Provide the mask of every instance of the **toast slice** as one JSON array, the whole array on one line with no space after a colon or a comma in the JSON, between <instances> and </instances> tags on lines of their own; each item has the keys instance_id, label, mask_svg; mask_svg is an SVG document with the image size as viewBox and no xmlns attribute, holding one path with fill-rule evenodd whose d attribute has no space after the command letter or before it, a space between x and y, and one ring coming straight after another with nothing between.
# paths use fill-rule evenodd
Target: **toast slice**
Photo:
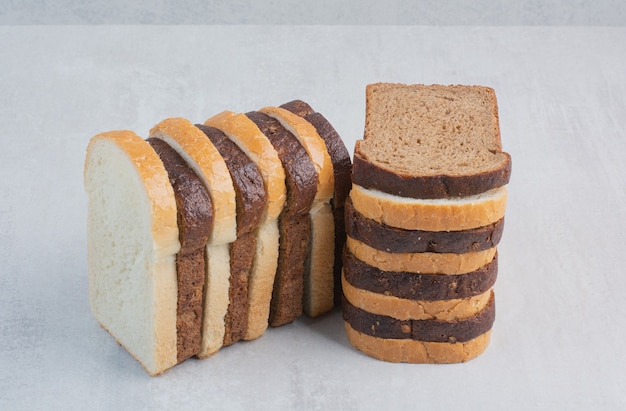
<instances>
[{"instance_id":1,"label":"toast slice","mask_svg":"<svg viewBox=\"0 0 626 411\"><path fill-rule=\"evenodd\" d=\"M236 193L237 215L237 238L232 244L230 250L230 273L229 306L225 320L225 334L224 345L226 346L244 338L248 328L249 290L249 283L252 272L256 246L256 235L266 203L266 193L262 177L257 167L240 148L221 131L215 128L203 125L195 125L201 129L220 153L224 159L231 175Z\"/></svg>"},{"instance_id":2,"label":"toast slice","mask_svg":"<svg viewBox=\"0 0 626 411\"><path fill-rule=\"evenodd\" d=\"M334 292L336 305L341 304L341 285L342 251L346 238L346 234L344 214L344 205L351 188L351 183L352 164L349 152L338 133L326 118L321 114L317 112L308 104L301 100L294 100L279 106L303 118L315 127L317 132L323 140L332 162L334 178L334 191L331 203L335 224Z\"/></svg>"},{"instance_id":3,"label":"toast slice","mask_svg":"<svg viewBox=\"0 0 626 411\"><path fill-rule=\"evenodd\" d=\"M311 223L310 245L304 272L303 307L304 313L311 317L316 317L330 311L334 305L334 272L335 250L335 227L331 204L335 189L333 165L325 143L312 125L301 117L285 109L277 107L265 107L259 111L277 120L288 131L296 137L309 156L314 165L317 176L317 186L315 198L309 214Z\"/></svg>"},{"instance_id":4,"label":"toast slice","mask_svg":"<svg viewBox=\"0 0 626 411\"><path fill-rule=\"evenodd\" d=\"M202 347L197 357L204 358L216 353L223 345L225 336L225 321L230 299L230 246L236 239L236 208L235 191L231 177L225 162L220 153L201 130L184 118L170 118L159 123L150 130L150 137L163 140L179 154L201 179L209 193L213 205L214 219L213 229L206 246L206 271L202 339Z\"/></svg>"},{"instance_id":5,"label":"toast slice","mask_svg":"<svg viewBox=\"0 0 626 411\"><path fill-rule=\"evenodd\" d=\"M87 242L88 250L89 300L92 312L101 325L152 375L160 374L177 363L177 285L176 256L180 248L176 201L167 173L159 157L146 141L130 131L114 131L95 135L88 144L84 174L84 183L88 198Z\"/></svg>"},{"instance_id":6,"label":"toast slice","mask_svg":"<svg viewBox=\"0 0 626 411\"><path fill-rule=\"evenodd\" d=\"M284 128L278 120L261 112L250 112L245 114L268 139L280 158L284 171L287 194L284 208L279 218L279 255L270 308L269 325L278 326L292 322L302 314L303 304L304 276L310 241L311 223L309 214L317 194L318 178L315 166L304 147L293 134Z\"/></svg>"},{"instance_id":7,"label":"toast slice","mask_svg":"<svg viewBox=\"0 0 626 411\"><path fill-rule=\"evenodd\" d=\"M262 177L267 199L262 209L261 221L256 234L256 247L252 270L248 285L247 329L243 339L250 340L260 337L267 330L272 295L279 255L279 235L278 220L284 207L286 196L285 173L278 154L271 143L252 121L247 116L229 111L225 111L206 120L205 125L220 129L227 137L237 145L256 166Z\"/></svg>"},{"instance_id":8,"label":"toast slice","mask_svg":"<svg viewBox=\"0 0 626 411\"><path fill-rule=\"evenodd\" d=\"M511 170L511 159L508 153L502 151L500 136L497 102L493 88L474 86L409 85L385 83L369 84L366 89L366 114L364 138L355 144L353 181L355 185L399 196L425 199L470 196L508 184Z\"/></svg>"},{"instance_id":9,"label":"toast slice","mask_svg":"<svg viewBox=\"0 0 626 411\"><path fill-rule=\"evenodd\" d=\"M173 189L177 207L177 217L181 247L176 257L177 285L177 361L181 362L199 352L201 348L202 336L203 297L205 277L205 254L206 244L213 225L213 207L207 191L202 182L179 155L168 144L161 140L149 138L147 141L157 154L163 163Z\"/></svg>"}]
</instances>

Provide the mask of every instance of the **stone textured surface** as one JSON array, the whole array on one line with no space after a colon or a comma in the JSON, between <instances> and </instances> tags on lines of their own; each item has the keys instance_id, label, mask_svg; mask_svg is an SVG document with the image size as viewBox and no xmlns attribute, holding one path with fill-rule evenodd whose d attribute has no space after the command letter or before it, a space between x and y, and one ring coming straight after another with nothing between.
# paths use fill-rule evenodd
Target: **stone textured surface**
<instances>
[{"instance_id":1,"label":"stone textured surface","mask_svg":"<svg viewBox=\"0 0 626 411\"><path fill-rule=\"evenodd\" d=\"M621 0L548 0L524 0L513 2L506 0L445 1L433 0L354 0L346 1L326 0L276 0L272 1L236 0L227 1L171 0L141 0L130 2L123 0L112 0L105 2L86 2L82 0L26 0L22 1L6 1L0 4L0 24L234 24L323 24L358 25L362 24L454 25L531 25L626 26L626 3Z\"/></svg>"},{"instance_id":2,"label":"stone textured surface","mask_svg":"<svg viewBox=\"0 0 626 411\"><path fill-rule=\"evenodd\" d=\"M0 262L0 409L136 409L197 409L211 405L224 409L395 409L415 407L417 397L425 409L451 409L461 402L470 409L622 409L626 403L626 360L621 345L626 336L626 307L623 303L626 227L626 70L626 28L431 27L147 26L0 27ZM166 117L183 116L197 123L226 109L243 112L301 97L326 116L351 149L363 133L365 84L378 81L479 84L495 87L499 102L502 142L514 161L505 231L499 245L498 314L489 348L478 360L456 366L412 366L379 362L349 347L339 311L315 320L301 319L288 326L269 330L261 339L232 346L205 360L190 360L153 379L95 322L88 308L85 235L87 199L82 186L83 158L89 137L104 130L127 128L147 137L148 129Z\"/></svg>"}]
</instances>

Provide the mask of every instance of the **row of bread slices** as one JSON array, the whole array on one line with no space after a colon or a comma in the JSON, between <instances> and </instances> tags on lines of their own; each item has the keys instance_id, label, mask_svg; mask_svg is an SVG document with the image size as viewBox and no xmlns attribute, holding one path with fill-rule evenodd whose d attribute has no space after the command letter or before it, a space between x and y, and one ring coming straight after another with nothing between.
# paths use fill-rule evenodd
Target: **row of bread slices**
<instances>
[{"instance_id":1,"label":"row of bread slices","mask_svg":"<svg viewBox=\"0 0 626 411\"><path fill-rule=\"evenodd\" d=\"M404 144L405 135L400 127L395 134L387 124L380 135L366 129L365 140L358 140L355 148L352 191L346 203L346 221L347 241L344 259L342 282L344 296L343 313L348 339L354 347L373 357L390 362L431 363L452 363L466 361L478 355L487 347L495 314L493 286L497 275L497 259L496 246L501 239L510 170L510 158L506 152L494 159L494 167L477 178L470 172L447 178L462 187L463 195L444 195L452 184L441 184L441 174L427 175L398 170L394 163L379 160L387 155L398 156L396 149ZM477 117L472 108L458 108L446 101L467 99L478 92L492 96L483 90L436 88L437 95L447 97L432 101L424 100L429 88L385 86L368 86L368 93L383 93L385 102L399 94L403 97L419 94L419 105L426 114L444 105L444 111L468 111ZM390 115L396 120L408 112L414 113L420 110L413 102L400 103L395 99L396 114L374 107L377 96L372 96L367 105L367 123L373 129ZM499 145L499 133L493 134L497 114L494 95L485 117L495 146ZM424 123L416 127L422 140L431 132ZM446 137L446 147L458 143L456 134ZM424 141L417 143L413 140L413 151L423 150ZM443 145L437 142L428 148L432 154ZM462 150L456 149L453 155L464 156ZM462 145L479 145L475 139ZM439 117L430 122L439 123ZM405 103L410 109L402 109Z\"/></svg>"},{"instance_id":2,"label":"row of bread slices","mask_svg":"<svg viewBox=\"0 0 626 411\"><path fill-rule=\"evenodd\" d=\"M93 137L88 147L85 168L85 185L88 196L88 246L89 298L94 317L154 376L192 356L204 358L237 341L259 338L269 326L288 324L303 313L313 317L329 312L337 300L342 245L345 240L342 209L350 186L351 160L342 140L327 120L302 101L297 100L278 107L269 107L245 114L224 112L196 125L182 118L169 118L153 127L146 141L129 131L106 132Z\"/></svg>"}]
</instances>

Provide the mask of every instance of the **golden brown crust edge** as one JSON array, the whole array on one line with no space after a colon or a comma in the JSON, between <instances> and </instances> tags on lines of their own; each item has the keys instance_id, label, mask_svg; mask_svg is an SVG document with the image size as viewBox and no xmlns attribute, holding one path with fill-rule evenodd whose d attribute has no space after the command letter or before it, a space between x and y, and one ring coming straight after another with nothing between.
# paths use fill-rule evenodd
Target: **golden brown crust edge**
<instances>
[{"instance_id":1,"label":"golden brown crust edge","mask_svg":"<svg viewBox=\"0 0 626 411\"><path fill-rule=\"evenodd\" d=\"M465 362L475 358L485 351L490 341L491 330L469 341L452 343L431 342L403 339L385 339L370 336L355 330L348 323L344 322L348 340L353 347L369 356L385 362L423 364L430 363L435 364L458 363Z\"/></svg>"}]
</instances>

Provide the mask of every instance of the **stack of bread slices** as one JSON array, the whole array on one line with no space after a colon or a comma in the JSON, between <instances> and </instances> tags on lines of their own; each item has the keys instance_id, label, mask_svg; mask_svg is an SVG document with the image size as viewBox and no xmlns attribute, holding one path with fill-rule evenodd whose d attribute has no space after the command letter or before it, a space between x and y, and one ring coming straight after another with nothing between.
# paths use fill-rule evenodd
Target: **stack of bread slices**
<instances>
[{"instance_id":1,"label":"stack of bread slices","mask_svg":"<svg viewBox=\"0 0 626 411\"><path fill-rule=\"evenodd\" d=\"M487 347L495 317L494 285L497 273L497 245L501 237L511 168L510 156L502 151L495 93L491 88L472 86L433 86L379 83L369 85L366 90L366 119L364 137L354 148L352 190L346 204L347 245L345 249L342 281L344 297L343 316L349 340L353 346L371 356L385 361L417 363L451 363L467 361L477 356Z\"/></svg>"},{"instance_id":2,"label":"stack of bread slices","mask_svg":"<svg viewBox=\"0 0 626 411\"><path fill-rule=\"evenodd\" d=\"M192 356L208 357L227 345L260 337L268 327L290 323L303 313L314 318L331 310L340 295L341 245L345 242L344 203L350 188L351 159L340 137L324 117L298 99L278 107L268 107L246 114L223 112L195 125L183 118L169 118L154 126L145 140L130 131L113 131L96 135L90 141L85 162L85 186L88 196L88 248L89 300L95 318L152 375L157 375Z\"/></svg>"}]
</instances>

